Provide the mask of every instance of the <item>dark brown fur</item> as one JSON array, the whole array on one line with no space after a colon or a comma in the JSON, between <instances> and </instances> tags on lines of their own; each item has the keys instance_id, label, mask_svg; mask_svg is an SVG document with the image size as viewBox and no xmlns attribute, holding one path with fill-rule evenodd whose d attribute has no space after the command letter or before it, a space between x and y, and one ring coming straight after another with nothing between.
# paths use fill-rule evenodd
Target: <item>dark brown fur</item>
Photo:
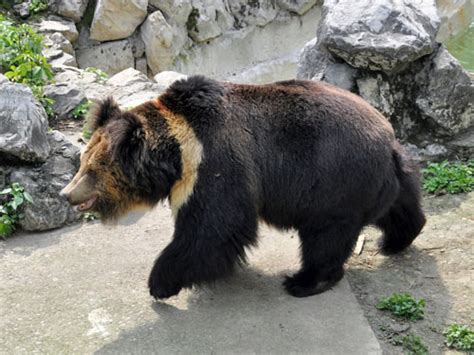
<instances>
[{"instance_id":1,"label":"dark brown fur","mask_svg":"<svg viewBox=\"0 0 474 355\"><path fill-rule=\"evenodd\" d=\"M111 100L106 101L96 114L96 131L82 160L80 174L93 174L99 199L94 207L105 218L115 218L139 204L153 205L166 197L170 198L176 220L173 239L156 261L149 279L150 294L159 299L177 294L182 288L211 281L229 274L237 264L245 261L245 249L256 243L258 219L280 228L296 228L301 240L302 268L298 273L286 279L284 285L290 294L301 297L323 292L340 280L344 272L343 266L364 226L371 224L383 229L382 250L387 253L398 252L409 246L422 229L425 219L421 209L417 169L406 159L389 123L381 114L358 96L324 83L307 81L289 81L257 86L220 83L201 77L192 77L175 83L156 101L152 101L122 113Z\"/></svg>"}]
</instances>

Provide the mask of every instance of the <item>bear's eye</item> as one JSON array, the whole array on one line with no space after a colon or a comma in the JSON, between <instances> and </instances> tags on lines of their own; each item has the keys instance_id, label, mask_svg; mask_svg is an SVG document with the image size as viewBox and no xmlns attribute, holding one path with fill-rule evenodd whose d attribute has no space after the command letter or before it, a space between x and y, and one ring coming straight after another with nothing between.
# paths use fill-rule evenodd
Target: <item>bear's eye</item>
<instances>
[{"instance_id":1,"label":"bear's eye","mask_svg":"<svg viewBox=\"0 0 474 355\"><path fill-rule=\"evenodd\" d=\"M88 175L88 176L91 180L92 182L93 180L94 184L97 179L97 172L95 170L89 169L86 171L86 175Z\"/></svg>"}]
</instances>

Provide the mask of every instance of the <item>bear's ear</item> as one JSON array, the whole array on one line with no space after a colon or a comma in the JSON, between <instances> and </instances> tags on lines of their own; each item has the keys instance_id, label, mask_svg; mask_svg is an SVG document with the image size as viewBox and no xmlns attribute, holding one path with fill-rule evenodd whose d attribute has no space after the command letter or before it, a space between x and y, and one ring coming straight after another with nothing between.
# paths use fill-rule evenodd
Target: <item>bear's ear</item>
<instances>
[{"instance_id":1,"label":"bear's ear","mask_svg":"<svg viewBox=\"0 0 474 355\"><path fill-rule=\"evenodd\" d=\"M145 134L144 128L138 117L134 113L126 112L121 114L120 118L113 123L110 132L111 147L110 148L112 160L117 162L125 175L135 182L139 175L146 166L147 158L147 154Z\"/></svg>"},{"instance_id":2,"label":"bear's ear","mask_svg":"<svg viewBox=\"0 0 474 355\"><path fill-rule=\"evenodd\" d=\"M97 128L105 126L109 120L117 118L121 115L121 111L118 105L112 97L107 97L102 103L98 103L95 108L91 111L92 113L90 118L89 116L89 122L91 122L92 129L94 132Z\"/></svg>"}]
</instances>

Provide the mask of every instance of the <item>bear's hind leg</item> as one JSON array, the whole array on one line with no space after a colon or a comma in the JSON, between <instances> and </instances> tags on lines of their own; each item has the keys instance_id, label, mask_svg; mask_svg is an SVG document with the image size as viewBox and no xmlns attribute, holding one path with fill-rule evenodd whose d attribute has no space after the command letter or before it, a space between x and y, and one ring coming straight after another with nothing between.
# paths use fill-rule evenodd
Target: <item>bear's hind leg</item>
<instances>
[{"instance_id":1,"label":"bear's hind leg","mask_svg":"<svg viewBox=\"0 0 474 355\"><path fill-rule=\"evenodd\" d=\"M344 273L343 265L350 256L363 225L358 218L354 217L346 218L321 218L320 221L325 221L323 226L317 225L301 228L299 231L301 242L302 266L301 270L292 276L287 276L283 284L288 293L296 297L306 297L312 295L321 293L329 289L337 283L343 277Z\"/></svg>"}]
</instances>

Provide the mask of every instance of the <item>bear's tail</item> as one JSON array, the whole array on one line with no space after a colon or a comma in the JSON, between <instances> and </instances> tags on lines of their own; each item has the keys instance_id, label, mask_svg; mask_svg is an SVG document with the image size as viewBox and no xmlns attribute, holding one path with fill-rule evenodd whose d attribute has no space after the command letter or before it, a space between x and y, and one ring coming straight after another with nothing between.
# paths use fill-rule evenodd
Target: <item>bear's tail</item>
<instances>
[{"instance_id":1,"label":"bear's tail","mask_svg":"<svg viewBox=\"0 0 474 355\"><path fill-rule=\"evenodd\" d=\"M381 251L385 254L393 254L401 251L408 247L418 235L425 224L426 219L421 207L420 175L417 167L412 161L403 161L403 148L397 143L393 151L393 158L396 175L400 185L399 194L395 201L386 214L376 221L376 225L382 229L384 235L381 241Z\"/></svg>"}]
</instances>

